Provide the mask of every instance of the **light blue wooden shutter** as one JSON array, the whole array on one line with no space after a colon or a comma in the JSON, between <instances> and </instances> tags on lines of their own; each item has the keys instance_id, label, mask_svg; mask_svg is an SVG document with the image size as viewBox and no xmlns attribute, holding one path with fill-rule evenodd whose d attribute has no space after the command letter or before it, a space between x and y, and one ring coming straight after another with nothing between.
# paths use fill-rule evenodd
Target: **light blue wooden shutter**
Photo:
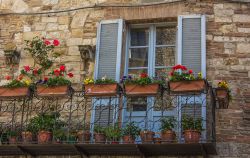
<instances>
[{"instance_id":1,"label":"light blue wooden shutter","mask_svg":"<svg viewBox=\"0 0 250 158\"><path fill-rule=\"evenodd\" d=\"M205 16L203 15L189 15L185 16L179 16L178 21L178 56L177 60L178 64L181 64L186 66L190 69L192 69L195 73L202 72L202 73L205 78L206 74L206 39Z\"/></svg>"},{"instance_id":2,"label":"light blue wooden shutter","mask_svg":"<svg viewBox=\"0 0 250 158\"><path fill-rule=\"evenodd\" d=\"M97 53L96 57L95 78L95 79L99 79L105 76L109 78L114 79L119 82L120 74L121 61L122 41L122 36L123 20L119 19L117 20L105 20L101 21L98 29L96 53Z\"/></svg>"}]
</instances>

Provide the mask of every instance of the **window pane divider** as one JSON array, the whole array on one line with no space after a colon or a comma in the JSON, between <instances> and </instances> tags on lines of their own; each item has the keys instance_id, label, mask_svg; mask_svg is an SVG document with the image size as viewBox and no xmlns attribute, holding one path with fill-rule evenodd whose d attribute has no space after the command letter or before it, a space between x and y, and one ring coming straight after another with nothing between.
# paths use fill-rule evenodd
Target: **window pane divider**
<instances>
[{"instance_id":1,"label":"window pane divider","mask_svg":"<svg viewBox=\"0 0 250 158\"><path fill-rule=\"evenodd\" d=\"M150 46L130 46L129 48L131 49L132 47L132 49L135 48L148 48Z\"/></svg>"},{"instance_id":2,"label":"window pane divider","mask_svg":"<svg viewBox=\"0 0 250 158\"><path fill-rule=\"evenodd\" d=\"M175 47L174 43L173 45L156 45L156 47Z\"/></svg>"},{"instance_id":3,"label":"window pane divider","mask_svg":"<svg viewBox=\"0 0 250 158\"><path fill-rule=\"evenodd\" d=\"M129 67L128 69L134 70L135 69L147 69L149 67Z\"/></svg>"}]
</instances>

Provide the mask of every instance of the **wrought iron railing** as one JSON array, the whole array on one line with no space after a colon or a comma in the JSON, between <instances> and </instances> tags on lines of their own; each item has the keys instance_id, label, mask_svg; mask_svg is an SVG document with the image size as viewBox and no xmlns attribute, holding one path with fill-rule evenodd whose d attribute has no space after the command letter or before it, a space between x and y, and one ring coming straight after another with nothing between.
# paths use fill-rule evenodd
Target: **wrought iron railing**
<instances>
[{"instance_id":1,"label":"wrought iron railing","mask_svg":"<svg viewBox=\"0 0 250 158\"><path fill-rule=\"evenodd\" d=\"M194 119L202 118L202 126L201 137L198 142L201 143L211 143L215 142L215 108L216 106L214 93L212 87L208 86L207 90L202 93L194 93L172 94L168 89L164 88L157 96L152 97L126 97L120 90L116 96L108 97L86 97L83 91L71 91L70 96L61 97L53 96L41 97L37 96L18 98L1 98L0 103L0 110L1 144L45 144L49 143L60 144L109 144L116 143L125 144L129 143L136 144L150 143L148 144L173 143L185 143L184 137L183 120L184 116L188 116ZM170 116L176 119L173 130L176 135L173 140L163 139L161 132L162 119ZM132 123L141 130L141 134L137 133L134 141L125 141L123 138L125 126L130 123ZM45 135L38 139L38 131L47 130L51 132L47 139ZM105 139L98 138L97 133L106 133ZM33 132L32 138L28 136L27 131ZM154 135L144 135L153 131Z\"/></svg>"}]
</instances>

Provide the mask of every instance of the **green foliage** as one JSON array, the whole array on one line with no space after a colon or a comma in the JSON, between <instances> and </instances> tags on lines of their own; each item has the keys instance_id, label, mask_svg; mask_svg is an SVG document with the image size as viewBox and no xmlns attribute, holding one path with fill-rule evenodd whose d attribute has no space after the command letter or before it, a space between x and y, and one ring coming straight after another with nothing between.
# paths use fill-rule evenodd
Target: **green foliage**
<instances>
[{"instance_id":1,"label":"green foliage","mask_svg":"<svg viewBox=\"0 0 250 158\"><path fill-rule=\"evenodd\" d=\"M113 125L115 126L111 125L105 128L105 136L106 136L108 140L113 140L117 141L121 138L122 134L121 135L121 130L118 124Z\"/></svg>"},{"instance_id":2,"label":"green foliage","mask_svg":"<svg viewBox=\"0 0 250 158\"><path fill-rule=\"evenodd\" d=\"M57 76L59 77L49 78L48 81L47 80L46 84L48 87L57 86L70 85L71 83L69 80L61 76Z\"/></svg>"},{"instance_id":3,"label":"green foliage","mask_svg":"<svg viewBox=\"0 0 250 158\"><path fill-rule=\"evenodd\" d=\"M62 128L57 129L53 130L53 136L55 139L56 140L60 140L61 141L66 140L67 136L66 135L66 131Z\"/></svg>"},{"instance_id":4,"label":"green foliage","mask_svg":"<svg viewBox=\"0 0 250 158\"><path fill-rule=\"evenodd\" d=\"M200 132L202 131L202 118L198 118L194 119L192 116L184 115L182 117L182 126L183 130L196 130Z\"/></svg>"},{"instance_id":5,"label":"green foliage","mask_svg":"<svg viewBox=\"0 0 250 158\"><path fill-rule=\"evenodd\" d=\"M49 62L47 61L51 61L49 59L49 53L52 52L55 47L53 44L47 44L46 46L45 41L47 39L41 38L40 38L37 36L30 40L25 40L26 45L27 46L23 49L29 52L32 56L37 64L41 65L43 68L44 69L48 69L49 67Z\"/></svg>"},{"instance_id":6,"label":"green foliage","mask_svg":"<svg viewBox=\"0 0 250 158\"><path fill-rule=\"evenodd\" d=\"M15 79L13 80L3 87L10 88L17 88L24 87L28 87L28 86L25 82Z\"/></svg>"},{"instance_id":7,"label":"green foliage","mask_svg":"<svg viewBox=\"0 0 250 158\"><path fill-rule=\"evenodd\" d=\"M160 130L163 131L171 130L175 127L176 123L176 121L175 117L165 117L161 119L161 125Z\"/></svg>"},{"instance_id":8,"label":"green foliage","mask_svg":"<svg viewBox=\"0 0 250 158\"><path fill-rule=\"evenodd\" d=\"M138 135L139 137L141 129L137 126L136 126L134 122L129 122L131 123L126 124L125 128L122 129L122 135L124 136L128 135L133 136L131 137L135 139Z\"/></svg>"},{"instance_id":9,"label":"green foliage","mask_svg":"<svg viewBox=\"0 0 250 158\"><path fill-rule=\"evenodd\" d=\"M140 76L136 76L132 77L130 74L127 78L127 76L123 76L122 80L121 78L121 83L128 84L146 85L154 83L163 84L164 82L164 81L157 79L153 79L148 76L147 73L141 73Z\"/></svg>"},{"instance_id":10,"label":"green foliage","mask_svg":"<svg viewBox=\"0 0 250 158\"><path fill-rule=\"evenodd\" d=\"M100 133L105 134L105 128L98 125L94 125L94 132L96 133Z\"/></svg>"},{"instance_id":11,"label":"green foliage","mask_svg":"<svg viewBox=\"0 0 250 158\"><path fill-rule=\"evenodd\" d=\"M50 113L43 113L39 114L31 119L28 125L27 130L35 134L39 131L42 130L50 131L51 132L55 129L59 129L65 125L65 122L64 122L59 119L60 115L58 112L52 112Z\"/></svg>"},{"instance_id":12,"label":"green foliage","mask_svg":"<svg viewBox=\"0 0 250 158\"><path fill-rule=\"evenodd\" d=\"M99 79L95 80L94 84L111 84L116 83L116 81L112 79L104 78L106 79Z\"/></svg>"}]
</instances>

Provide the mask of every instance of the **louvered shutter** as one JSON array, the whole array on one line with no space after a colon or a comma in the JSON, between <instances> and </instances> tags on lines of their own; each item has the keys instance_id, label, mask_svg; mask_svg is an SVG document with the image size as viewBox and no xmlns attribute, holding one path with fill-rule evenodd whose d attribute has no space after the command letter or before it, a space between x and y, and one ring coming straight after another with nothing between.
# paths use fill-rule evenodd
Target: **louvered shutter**
<instances>
[{"instance_id":1,"label":"louvered shutter","mask_svg":"<svg viewBox=\"0 0 250 158\"><path fill-rule=\"evenodd\" d=\"M177 64L181 64L187 66L188 69L192 69L196 73L201 72L203 77L206 78L206 24L205 15L185 15L178 17L178 43ZM206 103L205 94L202 94L199 96L192 97L187 100L186 96L179 97L182 99L181 112L180 116L187 115L192 116L195 118L201 118L206 119ZM206 127L206 123L207 122L203 121L203 129L207 128ZM203 137L205 137L205 133L203 131Z\"/></svg>"},{"instance_id":2,"label":"louvered shutter","mask_svg":"<svg viewBox=\"0 0 250 158\"><path fill-rule=\"evenodd\" d=\"M115 79L118 83L120 79L121 59L122 45L123 23L122 18L117 20L104 20L100 22L98 29L97 36L96 57L95 70L95 74L94 79L100 79L105 76L110 79ZM91 116L91 123L95 125L106 126L110 124L114 123L115 107L113 106L118 104L118 98L106 99L93 99L93 108Z\"/></svg>"},{"instance_id":3,"label":"louvered shutter","mask_svg":"<svg viewBox=\"0 0 250 158\"><path fill-rule=\"evenodd\" d=\"M114 109L114 107L112 106L96 106L95 112L94 123L95 124L99 125L100 126L104 127L113 123Z\"/></svg>"},{"instance_id":4,"label":"louvered shutter","mask_svg":"<svg viewBox=\"0 0 250 158\"><path fill-rule=\"evenodd\" d=\"M122 45L121 46L122 40L122 30L123 20L119 19L120 20L105 20L101 21L101 22L98 29L97 44L97 49L96 54L97 52L96 58L95 75L95 79L99 79L105 76L109 78L114 79L118 82L120 77L121 57Z\"/></svg>"},{"instance_id":5,"label":"louvered shutter","mask_svg":"<svg viewBox=\"0 0 250 158\"><path fill-rule=\"evenodd\" d=\"M203 15L189 15L187 16L179 16L178 21L178 56L177 60L178 64L181 64L186 66L190 69L192 69L195 73L202 72L202 73L205 78L206 74L206 43L205 20L205 16Z\"/></svg>"}]
</instances>

